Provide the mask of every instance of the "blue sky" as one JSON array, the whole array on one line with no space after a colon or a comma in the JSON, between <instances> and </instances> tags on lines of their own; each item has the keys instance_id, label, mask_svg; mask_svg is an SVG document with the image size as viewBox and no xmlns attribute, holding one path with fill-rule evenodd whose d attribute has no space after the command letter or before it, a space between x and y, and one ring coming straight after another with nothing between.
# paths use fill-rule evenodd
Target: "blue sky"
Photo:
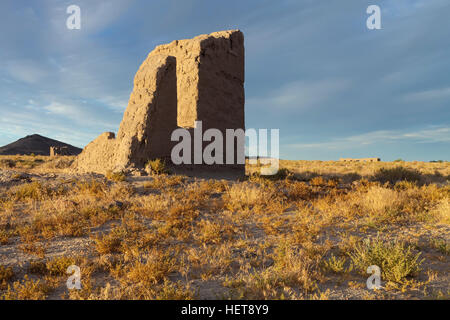
<instances>
[{"instance_id":1,"label":"blue sky","mask_svg":"<svg viewBox=\"0 0 450 320\"><path fill-rule=\"evenodd\" d=\"M82 147L105 131L117 131L132 88L134 73L155 45L225 29L239 29L244 32L246 48L246 128L280 128L280 157L284 159L313 159L330 160L342 157L364 157L377 156L387 161L402 158L406 160L450 160L450 2L446 0L348 0L344 1L294 0L226 0L179 0L175 1L113 0L63 1L59 0L23 1L2 0L0 4L0 146L29 134L37 133ZM372 4L381 6L382 30L366 29L366 8ZM71 3L81 7L81 30L67 30L66 25L66 9Z\"/></svg>"}]
</instances>

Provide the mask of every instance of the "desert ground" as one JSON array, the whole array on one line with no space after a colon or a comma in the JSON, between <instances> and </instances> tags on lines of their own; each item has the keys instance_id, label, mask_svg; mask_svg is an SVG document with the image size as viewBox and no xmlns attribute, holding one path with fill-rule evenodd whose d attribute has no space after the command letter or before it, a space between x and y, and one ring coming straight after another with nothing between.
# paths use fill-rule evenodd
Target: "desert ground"
<instances>
[{"instance_id":1,"label":"desert ground","mask_svg":"<svg viewBox=\"0 0 450 320\"><path fill-rule=\"evenodd\" d=\"M74 174L69 169L74 157L16 156L0 156L0 299L450 299L450 285L450 162L403 162L354 163L326 161L281 161L281 169L275 177L258 176L258 166L247 166L248 175L240 180L199 178L170 174L162 163L151 163L152 173L145 177L110 172L106 175ZM66 270L71 265L80 266L82 289L68 290ZM371 265L380 266L382 289L367 290L367 269Z\"/></svg>"}]
</instances>

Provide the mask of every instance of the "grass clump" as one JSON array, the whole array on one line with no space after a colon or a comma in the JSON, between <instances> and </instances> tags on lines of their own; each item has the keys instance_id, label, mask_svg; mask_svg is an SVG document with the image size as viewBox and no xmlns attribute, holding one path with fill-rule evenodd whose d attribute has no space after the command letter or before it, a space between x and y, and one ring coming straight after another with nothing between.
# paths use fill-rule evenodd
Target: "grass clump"
<instances>
[{"instance_id":1,"label":"grass clump","mask_svg":"<svg viewBox=\"0 0 450 320\"><path fill-rule=\"evenodd\" d=\"M431 243L431 247L435 249L444 255L450 255L450 243L449 243L444 239L432 239L430 245Z\"/></svg>"},{"instance_id":2,"label":"grass clump","mask_svg":"<svg viewBox=\"0 0 450 320\"><path fill-rule=\"evenodd\" d=\"M50 195L51 191L50 189L38 182L33 182L26 184L22 185L19 189L17 189L15 193L15 197L17 201L29 199L37 200L41 199L46 196Z\"/></svg>"},{"instance_id":3,"label":"grass clump","mask_svg":"<svg viewBox=\"0 0 450 320\"><path fill-rule=\"evenodd\" d=\"M42 300L46 298L51 289L46 283L39 280L35 280L29 279L28 275L25 275L24 281L18 281L14 282L12 287L8 285L8 288L1 298L4 300Z\"/></svg>"},{"instance_id":4,"label":"grass clump","mask_svg":"<svg viewBox=\"0 0 450 320\"><path fill-rule=\"evenodd\" d=\"M168 172L166 165L164 161L160 159L149 160L145 167L147 172L157 175L169 173Z\"/></svg>"},{"instance_id":5,"label":"grass clump","mask_svg":"<svg viewBox=\"0 0 450 320\"><path fill-rule=\"evenodd\" d=\"M74 259L70 257L63 256L59 257L56 257L46 263L46 268L49 275L56 276L62 276L66 275L67 268L72 265L75 264L75 259Z\"/></svg>"},{"instance_id":6,"label":"grass clump","mask_svg":"<svg viewBox=\"0 0 450 320\"><path fill-rule=\"evenodd\" d=\"M416 276L420 270L420 265L424 261L419 259L421 253L416 254L412 253L412 247L407 246L403 243L397 241L393 242L384 242L378 238L370 240L366 240L362 243L356 246L353 252L349 254L355 268L365 275L368 267L372 265L378 266L381 270L383 279L389 281L400 283L407 277Z\"/></svg>"},{"instance_id":7,"label":"grass clump","mask_svg":"<svg viewBox=\"0 0 450 320\"><path fill-rule=\"evenodd\" d=\"M331 257L323 262L323 266L326 271L329 271L337 274L342 273L350 272L354 266L350 265L349 269L345 267L347 260L345 257L337 257L333 255L331 255Z\"/></svg>"},{"instance_id":8,"label":"grass clump","mask_svg":"<svg viewBox=\"0 0 450 320\"><path fill-rule=\"evenodd\" d=\"M4 230L0 230L0 243L1 245L5 245L9 243L9 239L11 236L11 232L6 231Z\"/></svg>"},{"instance_id":9,"label":"grass clump","mask_svg":"<svg viewBox=\"0 0 450 320\"><path fill-rule=\"evenodd\" d=\"M13 278L14 277L14 273L11 267L5 267L2 265L0 265L0 289L2 289L6 288L7 284L7 282Z\"/></svg>"},{"instance_id":10,"label":"grass clump","mask_svg":"<svg viewBox=\"0 0 450 320\"><path fill-rule=\"evenodd\" d=\"M127 232L122 228L114 228L110 233L103 236L95 239L97 252L100 254L118 253L121 250L123 241L125 239Z\"/></svg>"},{"instance_id":11,"label":"grass clump","mask_svg":"<svg viewBox=\"0 0 450 320\"><path fill-rule=\"evenodd\" d=\"M106 172L106 178L109 180L117 182L122 182L126 180L126 174L123 172L114 172L110 170Z\"/></svg>"},{"instance_id":12,"label":"grass clump","mask_svg":"<svg viewBox=\"0 0 450 320\"><path fill-rule=\"evenodd\" d=\"M35 261L31 261L29 266L28 271L33 274L45 275L56 276L65 276L66 274L67 268L71 265L75 264L75 259L71 257L61 256L49 260L46 262L42 260Z\"/></svg>"},{"instance_id":13,"label":"grass clump","mask_svg":"<svg viewBox=\"0 0 450 320\"><path fill-rule=\"evenodd\" d=\"M129 269L127 273L127 278L134 283L140 283L147 286L153 285L163 280L167 279L168 275L176 270L176 262L170 253L165 253L161 251L156 250L152 250L144 257L140 261L136 261Z\"/></svg>"}]
</instances>

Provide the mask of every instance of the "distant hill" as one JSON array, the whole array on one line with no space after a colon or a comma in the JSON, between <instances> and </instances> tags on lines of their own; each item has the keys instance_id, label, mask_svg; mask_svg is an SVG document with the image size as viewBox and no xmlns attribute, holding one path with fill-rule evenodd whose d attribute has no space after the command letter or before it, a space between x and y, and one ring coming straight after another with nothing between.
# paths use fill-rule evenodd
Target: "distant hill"
<instances>
[{"instance_id":1,"label":"distant hill","mask_svg":"<svg viewBox=\"0 0 450 320\"><path fill-rule=\"evenodd\" d=\"M20 139L10 144L0 147L0 155L28 155L32 154L39 155L50 155L50 146L63 147L67 147L69 154L74 155L78 155L83 150L81 149L65 143L42 136L37 134L33 134Z\"/></svg>"}]
</instances>

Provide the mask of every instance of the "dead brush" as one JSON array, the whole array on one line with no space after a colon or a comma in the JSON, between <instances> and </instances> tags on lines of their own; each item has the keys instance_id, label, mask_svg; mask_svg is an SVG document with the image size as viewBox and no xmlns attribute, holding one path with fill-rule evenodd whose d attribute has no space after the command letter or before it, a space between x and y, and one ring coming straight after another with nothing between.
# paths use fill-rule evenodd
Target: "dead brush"
<instances>
[{"instance_id":1,"label":"dead brush","mask_svg":"<svg viewBox=\"0 0 450 320\"><path fill-rule=\"evenodd\" d=\"M14 196L16 201L21 201L29 199L36 200L40 200L51 195L51 189L45 186L39 182L31 182L33 183L28 183L21 186L15 191Z\"/></svg>"},{"instance_id":2,"label":"dead brush","mask_svg":"<svg viewBox=\"0 0 450 320\"><path fill-rule=\"evenodd\" d=\"M173 237L180 240L186 241L192 238L192 232L191 232L194 220L199 216L199 211L195 209L193 205L189 203L180 203L170 208L168 214L165 218L165 222L159 226L157 230L158 234L162 237Z\"/></svg>"},{"instance_id":3,"label":"dead brush","mask_svg":"<svg viewBox=\"0 0 450 320\"><path fill-rule=\"evenodd\" d=\"M115 206L110 206L106 208L104 206L100 206L92 205L93 206L88 206L80 208L78 212L74 212L73 214L83 217L82 223L84 221L85 224L89 223L91 227L96 227L100 226L109 221L121 218L122 214L122 209Z\"/></svg>"},{"instance_id":4,"label":"dead brush","mask_svg":"<svg viewBox=\"0 0 450 320\"><path fill-rule=\"evenodd\" d=\"M58 256L53 258L46 261L39 260L37 261L31 261L28 270L30 273L42 275L57 276L66 276L66 273L68 266L76 264L76 258L69 256Z\"/></svg>"},{"instance_id":5,"label":"dead brush","mask_svg":"<svg viewBox=\"0 0 450 320\"><path fill-rule=\"evenodd\" d=\"M87 194L99 197L100 196L105 196L108 189L107 185L103 182L101 182L95 179L94 179L82 181L77 182L74 192L81 194Z\"/></svg>"},{"instance_id":6,"label":"dead brush","mask_svg":"<svg viewBox=\"0 0 450 320\"><path fill-rule=\"evenodd\" d=\"M165 189L169 187L173 187L180 186L184 184L186 180L186 177L178 175L170 175L172 176L164 175L157 175L152 177L152 180L148 181L145 181L143 185L145 189Z\"/></svg>"},{"instance_id":7,"label":"dead brush","mask_svg":"<svg viewBox=\"0 0 450 320\"><path fill-rule=\"evenodd\" d=\"M106 175L105 175L107 179L113 181L118 182L122 182L126 180L126 175L125 173L121 171L122 172L114 172L110 170L108 171L107 171Z\"/></svg>"},{"instance_id":8,"label":"dead brush","mask_svg":"<svg viewBox=\"0 0 450 320\"><path fill-rule=\"evenodd\" d=\"M269 215L268 216L264 215L259 218L258 221L266 234L269 235L273 235L275 236L281 233L283 228L288 226L290 221L286 218L280 218L279 216L275 216Z\"/></svg>"},{"instance_id":9,"label":"dead brush","mask_svg":"<svg viewBox=\"0 0 450 320\"><path fill-rule=\"evenodd\" d=\"M318 176L313 178L310 180L310 185L313 186L326 186L328 182L322 176Z\"/></svg>"},{"instance_id":10,"label":"dead brush","mask_svg":"<svg viewBox=\"0 0 450 320\"><path fill-rule=\"evenodd\" d=\"M431 222L439 219L441 210L432 210L448 199L444 193L432 185L419 187L412 185L405 186L405 182L393 189L379 186L371 186L361 193L352 194L353 198L351 201L361 209L364 214L368 215L371 222L377 225L388 224L410 224L416 222Z\"/></svg>"},{"instance_id":11,"label":"dead brush","mask_svg":"<svg viewBox=\"0 0 450 320\"><path fill-rule=\"evenodd\" d=\"M108 283L102 288L100 288L98 294L91 294L90 299L95 300L194 300L197 296L197 292L187 284L182 283L181 281L175 282L165 279L163 283L150 286L144 285L140 283L128 285L125 287L113 287Z\"/></svg>"},{"instance_id":12,"label":"dead brush","mask_svg":"<svg viewBox=\"0 0 450 320\"><path fill-rule=\"evenodd\" d=\"M23 243L25 244L19 244L19 249L25 253L30 255L34 255L41 258L44 258L47 248L47 244Z\"/></svg>"},{"instance_id":13,"label":"dead brush","mask_svg":"<svg viewBox=\"0 0 450 320\"><path fill-rule=\"evenodd\" d=\"M285 188L286 188L286 192L288 199L293 201L304 200L311 200L317 197L317 192L314 190L304 182L293 181L293 182L286 183Z\"/></svg>"},{"instance_id":14,"label":"dead brush","mask_svg":"<svg viewBox=\"0 0 450 320\"><path fill-rule=\"evenodd\" d=\"M141 197L134 199L131 209L132 210L146 217L159 216L163 215L167 210L168 208L172 207L175 203L174 199L164 194L158 195L160 194L151 194L145 197Z\"/></svg>"},{"instance_id":15,"label":"dead brush","mask_svg":"<svg viewBox=\"0 0 450 320\"><path fill-rule=\"evenodd\" d=\"M196 225L198 226L194 229L196 234L195 238L201 243L218 244L230 240L233 236L235 232L233 227L230 223L226 223L225 221L218 222L214 222L207 220L202 220Z\"/></svg>"},{"instance_id":16,"label":"dead brush","mask_svg":"<svg viewBox=\"0 0 450 320\"><path fill-rule=\"evenodd\" d=\"M33 219L32 225L35 230L40 230L40 235L48 240L57 236L62 236L77 237L85 235L87 232L87 228L88 226L87 221L80 219L80 217L77 213L68 211L70 212L56 212L52 214L40 214Z\"/></svg>"},{"instance_id":17,"label":"dead brush","mask_svg":"<svg viewBox=\"0 0 450 320\"><path fill-rule=\"evenodd\" d=\"M16 165L16 161L13 159L0 159L0 168L14 168Z\"/></svg>"},{"instance_id":18,"label":"dead brush","mask_svg":"<svg viewBox=\"0 0 450 320\"><path fill-rule=\"evenodd\" d=\"M189 273L192 278L199 278L203 280L207 280L217 276L225 275L231 271L234 258L231 242L227 241L216 245L206 245L196 248L192 247L187 250L184 258L186 261L185 265L189 266Z\"/></svg>"},{"instance_id":19,"label":"dead brush","mask_svg":"<svg viewBox=\"0 0 450 320\"><path fill-rule=\"evenodd\" d=\"M317 239L320 234L331 222L326 216L320 215L308 208L305 208L300 211L293 217L291 222L287 230L288 233L287 237L296 243L302 243L310 241Z\"/></svg>"},{"instance_id":20,"label":"dead brush","mask_svg":"<svg viewBox=\"0 0 450 320\"><path fill-rule=\"evenodd\" d=\"M450 199L448 198L446 199L442 199L435 203L433 208L432 208L430 212L430 216L433 217L433 220L449 225L450 223Z\"/></svg>"},{"instance_id":21,"label":"dead brush","mask_svg":"<svg viewBox=\"0 0 450 320\"><path fill-rule=\"evenodd\" d=\"M153 248L130 266L127 270L126 276L127 280L137 284L141 284L151 286L167 278L167 276L176 270L176 260L170 252L165 252Z\"/></svg>"},{"instance_id":22,"label":"dead brush","mask_svg":"<svg viewBox=\"0 0 450 320\"><path fill-rule=\"evenodd\" d=\"M287 288L299 289L305 294L315 290L317 280L320 279L319 266L319 262L323 255L305 251L306 249L296 248L286 241L281 241L275 249L273 256L274 264L260 272L256 272L249 277L243 279L246 287L254 287L249 291L252 293L249 298L280 298L284 296Z\"/></svg>"},{"instance_id":23,"label":"dead brush","mask_svg":"<svg viewBox=\"0 0 450 320\"><path fill-rule=\"evenodd\" d=\"M6 267L2 265L0 265L0 290L6 289L7 287L7 283L14 278L14 273L11 267Z\"/></svg>"},{"instance_id":24,"label":"dead brush","mask_svg":"<svg viewBox=\"0 0 450 320\"><path fill-rule=\"evenodd\" d=\"M36 226L32 224L27 224L22 226L17 229L18 234L20 237L22 242L28 244L32 244L40 240L40 233Z\"/></svg>"},{"instance_id":25,"label":"dead brush","mask_svg":"<svg viewBox=\"0 0 450 320\"><path fill-rule=\"evenodd\" d=\"M2 300L44 300L53 288L44 281L40 280L32 280L26 274L23 281L18 281L14 282L12 287L8 285L8 288L2 296Z\"/></svg>"},{"instance_id":26,"label":"dead brush","mask_svg":"<svg viewBox=\"0 0 450 320\"><path fill-rule=\"evenodd\" d=\"M263 205L270 201L274 194L274 190L268 190L250 183L245 182L238 184L234 184L230 187L228 187L224 197L225 206L231 211L248 208L250 209L258 204Z\"/></svg>"},{"instance_id":27,"label":"dead brush","mask_svg":"<svg viewBox=\"0 0 450 320\"><path fill-rule=\"evenodd\" d=\"M112 229L108 234L94 238L95 244L96 249L99 254L104 254L117 253L121 252L122 244L126 238L128 232L124 228L120 227L115 227L117 228Z\"/></svg>"},{"instance_id":28,"label":"dead brush","mask_svg":"<svg viewBox=\"0 0 450 320\"><path fill-rule=\"evenodd\" d=\"M13 232L4 230L0 230L0 243L1 245L5 245L9 243L9 239L13 236Z\"/></svg>"}]
</instances>

